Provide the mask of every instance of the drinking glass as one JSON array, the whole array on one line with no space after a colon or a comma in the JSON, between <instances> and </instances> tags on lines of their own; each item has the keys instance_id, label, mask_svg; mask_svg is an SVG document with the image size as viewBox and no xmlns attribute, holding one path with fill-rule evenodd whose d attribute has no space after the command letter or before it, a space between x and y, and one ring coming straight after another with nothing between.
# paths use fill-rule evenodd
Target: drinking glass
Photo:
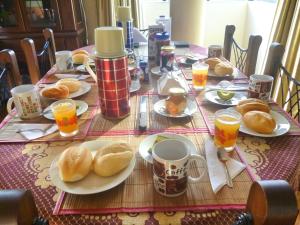
<instances>
[{"instance_id":1,"label":"drinking glass","mask_svg":"<svg viewBox=\"0 0 300 225\"><path fill-rule=\"evenodd\" d=\"M70 99L65 99L52 103L51 105L51 109L59 129L60 135L64 137L68 137L76 135L78 133L79 129L76 112L76 102Z\"/></svg>"},{"instance_id":2,"label":"drinking glass","mask_svg":"<svg viewBox=\"0 0 300 225\"><path fill-rule=\"evenodd\" d=\"M192 80L193 86L195 90L201 90L205 88L207 80L208 72L209 65L204 63L194 63L192 66Z\"/></svg>"},{"instance_id":3,"label":"drinking glass","mask_svg":"<svg viewBox=\"0 0 300 225\"><path fill-rule=\"evenodd\" d=\"M227 151L232 151L235 147L239 131L241 119L241 115L237 112L233 110L223 109L222 110L218 110L215 114L215 121L214 119L215 129L214 142L217 147L223 148Z\"/></svg>"}]
</instances>

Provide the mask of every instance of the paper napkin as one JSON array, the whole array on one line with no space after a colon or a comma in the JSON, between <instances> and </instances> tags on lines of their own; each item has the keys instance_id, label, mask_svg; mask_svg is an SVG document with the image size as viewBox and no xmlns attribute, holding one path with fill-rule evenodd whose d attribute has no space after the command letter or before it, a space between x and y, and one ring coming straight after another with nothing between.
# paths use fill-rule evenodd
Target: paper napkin
<instances>
[{"instance_id":1,"label":"paper napkin","mask_svg":"<svg viewBox=\"0 0 300 225\"><path fill-rule=\"evenodd\" d=\"M90 77L90 75L76 74L57 74L59 73L55 74L55 76L59 79L69 78L73 78L77 79L82 80L86 79Z\"/></svg>"},{"instance_id":2,"label":"paper napkin","mask_svg":"<svg viewBox=\"0 0 300 225\"><path fill-rule=\"evenodd\" d=\"M216 193L227 183L226 180L226 174L224 166L225 165L221 162L220 162L217 156L217 149L214 144L212 140L213 139L207 139L205 143L205 151L206 157L209 176L212 188L214 192L215 193ZM246 167L244 164L236 160L232 159L231 159L226 162L231 177L232 179L242 172Z\"/></svg>"}]
</instances>

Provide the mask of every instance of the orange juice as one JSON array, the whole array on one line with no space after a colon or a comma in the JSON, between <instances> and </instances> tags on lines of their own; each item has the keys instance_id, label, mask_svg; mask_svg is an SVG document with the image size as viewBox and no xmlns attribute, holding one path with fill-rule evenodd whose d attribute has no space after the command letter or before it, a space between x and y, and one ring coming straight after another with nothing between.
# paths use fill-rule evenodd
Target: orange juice
<instances>
[{"instance_id":1,"label":"orange juice","mask_svg":"<svg viewBox=\"0 0 300 225\"><path fill-rule=\"evenodd\" d=\"M214 142L217 147L221 147L224 148L229 151L229 150L233 150L237 140L240 125L240 121L241 117L239 113L226 110L220 110L216 112L215 125L215 129Z\"/></svg>"},{"instance_id":2,"label":"orange juice","mask_svg":"<svg viewBox=\"0 0 300 225\"><path fill-rule=\"evenodd\" d=\"M205 88L207 80L208 72L208 65L204 63L196 63L192 65L192 81L194 89L198 89L200 90Z\"/></svg>"},{"instance_id":3,"label":"orange juice","mask_svg":"<svg viewBox=\"0 0 300 225\"><path fill-rule=\"evenodd\" d=\"M52 111L57 124L61 135L64 136L72 136L78 133L78 129L79 129L77 121L76 109L76 105L74 101L69 99L65 100L61 100L54 103L51 106Z\"/></svg>"}]
</instances>

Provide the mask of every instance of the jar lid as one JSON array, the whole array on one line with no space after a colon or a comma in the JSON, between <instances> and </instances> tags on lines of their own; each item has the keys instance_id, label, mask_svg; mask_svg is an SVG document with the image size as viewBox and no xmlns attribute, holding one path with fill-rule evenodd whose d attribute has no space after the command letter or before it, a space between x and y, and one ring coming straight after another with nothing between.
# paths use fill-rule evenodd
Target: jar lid
<instances>
[{"instance_id":1,"label":"jar lid","mask_svg":"<svg viewBox=\"0 0 300 225\"><path fill-rule=\"evenodd\" d=\"M186 93L186 91L182 88L176 87L172 87L174 88L170 88L169 91L169 95L174 96L178 96L185 95Z\"/></svg>"},{"instance_id":2,"label":"jar lid","mask_svg":"<svg viewBox=\"0 0 300 225\"><path fill-rule=\"evenodd\" d=\"M175 47L170 45L168 46L163 46L161 47L161 51L174 51L175 49Z\"/></svg>"},{"instance_id":3,"label":"jar lid","mask_svg":"<svg viewBox=\"0 0 300 225\"><path fill-rule=\"evenodd\" d=\"M170 36L168 32L164 32L160 33L159 32L155 34L155 39L160 40L167 40L171 37Z\"/></svg>"}]
</instances>

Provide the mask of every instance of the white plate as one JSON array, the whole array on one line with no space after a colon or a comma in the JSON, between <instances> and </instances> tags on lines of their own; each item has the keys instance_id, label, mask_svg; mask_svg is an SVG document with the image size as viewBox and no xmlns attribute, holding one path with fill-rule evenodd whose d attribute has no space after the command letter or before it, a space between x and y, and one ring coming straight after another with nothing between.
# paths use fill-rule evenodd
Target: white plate
<instances>
[{"instance_id":1,"label":"white plate","mask_svg":"<svg viewBox=\"0 0 300 225\"><path fill-rule=\"evenodd\" d=\"M91 90L91 84L88 83L84 81L79 81L81 82L81 86L79 90L75 92L69 94L68 98L75 98L81 96L85 94ZM49 85L45 86L45 88L51 87L56 85L54 84ZM60 99L48 98L47 98L43 96L44 98L49 99L55 100L59 100ZM42 97L41 92L43 89L40 91L40 94Z\"/></svg>"},{"instance_id":2,"label":"white plate","mask_svg":"<svg viewBox=\"0 0 300 225\"><path fill-rule=\"evenodd\" d=\"M213 70L208 70L208 77L217 78L232 78L238 75L238 69L236 68L234 68L233 72L230 76L230 74L222 75L216 75Z\"/></svg>"},{"instance_id":3,"label":"white plate","mask_svg":"<svg viewBox=\"0 0 300 225\"><path fill-rule=\"evenodd\" d=\"M273 111L270 112L270 113L276 122L276 127L273 132L274 133L268 134L264 134L256 132L248 128L243 122L243 121L241 122L240 131L247 134L260 137L274 137L282 135L288 132L290 128L290 124L289 122L284 116L277 112Z\"/></svg>"},{"instance_id":4,"label":"white plate","mask_svg":"<svg viewBox=\"0 0 300 225\"><path fill-rule=\"evenodd\" d=\"M141 85L138 77L136 80L131 80L130 93L131 93L138 91L141 87Z\"/></svg>"},{"instance_id":5,"label":"white plate","mask_svg":"<svg viewBox=\"0 0 300 225\"><path fill-rule=\"evenodd\" d=\"M182 114L174 115L169 114L166 110L165 105L165 99L161 99L163 100L160 100L154 104L154 111L159 114L163 116L174 118L180 118L190 116L197 111L197 105L195 101L190 99L187 99L187 106Z\"/></svg>"},{"instance_id":6,"label":"white plate","mask_svg":"<svg viewBox=\"0 0 300 225\"><path fill-rule=\"evenodd\" d=\"M59 157L53 160L49 170L49 174L52 182L55 186L64 191L73 194L84 195L89 194L93 194L105 191L110 189L118 185L124 181L132 172L135 166L136 160L134 156L128 166L116 175L108 177L101 177L97 175L92 171L83 179L79 181L75 182L64 182L59 178L59 174L57 164ZM97 140L93 141L89 141L82 144L83 145L92 152L93 156L96 152L96 150L106 145L114 144L113 142Z\"/></svg>"},{"instance_id":7,"label":"white plate","mask_svg":"<svg viewBox=\"0 0 300 225\"><path fill-rule=\"evenodd\" d=\"M88 104L86 102L78 100L75 100L76 104L76 108L77 116L79 116L86 112L88 108ZM50 106L48 106L45 110L44 108L43 115L44 117L50 120L55 120L55 119L51 110Z\"/></svg>"},{"instance_id":8,"label":"white plate","mask_svg":"<svg viewBox=\"0 0 300 225\"><path fill-rule=\"evenodd\" d=\"M226 106L234 106L238 104L238 102L242 100L247 98L247 93L245 92L233 92L235 93L234 97L229 100L225 101L221 99L218 95L216 90L212 90L214 91L207 91L205 94L205 98L209 101L216 104Z\"/></svg>"},{"instance_id":9,"label":"white plate","mask_svg":"<svg viewBox=\"0 0 300 225\"><path fill-rule=\"evenodd\" d=\"M196 147L193 143L192 141L181 135L170 133L157 133L159 134L154 134L147 137L140 143L139 148L139 153L143 159L152 164L153 162L152 154L150 154L149 150L153 145L155 141L157 136L163 136L171 139L175 139L184 142L186 145L190 150L192 154L198 154L197 148Z\"/></svg>"}]
</instances>

